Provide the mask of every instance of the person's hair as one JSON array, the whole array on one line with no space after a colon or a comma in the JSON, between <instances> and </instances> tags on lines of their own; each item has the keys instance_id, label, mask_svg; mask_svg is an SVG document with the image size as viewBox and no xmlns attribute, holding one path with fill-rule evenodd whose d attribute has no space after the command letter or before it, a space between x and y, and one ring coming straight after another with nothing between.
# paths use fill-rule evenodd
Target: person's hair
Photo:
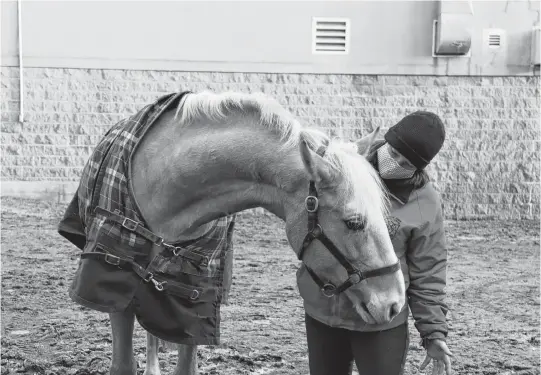
<instances>
[{"instance_id":1,"label":"person's hair","mask_svg":"<svg viewBox=\"0 0 541 375\"><path fill-rule=\"evenodd\" d=\"M430 177L427 172L423 169L421 170L416 170L414 174L409 180L408 182L412 184L413 185L415 189L419 189L426 185L430 180Z\"/></svg>"}]
</instances>

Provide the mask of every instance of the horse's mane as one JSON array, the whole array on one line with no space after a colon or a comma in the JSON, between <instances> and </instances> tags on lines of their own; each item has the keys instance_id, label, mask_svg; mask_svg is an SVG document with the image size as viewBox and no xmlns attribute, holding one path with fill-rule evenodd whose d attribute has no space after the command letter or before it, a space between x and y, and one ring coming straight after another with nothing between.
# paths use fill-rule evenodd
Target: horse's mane
<instances>
[{"instance_id":1,"label":"horse's mane","mask_svg":"<svg viewBox=\"0 0 541 375\"><path fill-rule=\"evenodd\" d=\"M356 144L330 138L320 130L302 127L298 120L276 100L262 93L249 93L229 92L215 93L208 91L187 94L179 104L175 116L181 124L186 125L198 120L205 119L219 123L225 123L232 115L236 118L249 116L261 126L270 130L279 136L282 142L282 148L286 149L298 146L299 142L305 141L314 151L324 144L328 147L324 158L344 177L347 191L356 186L361 186L363 194L358 194L359 204L363 206L381 210L385 216L388 212L388 199L384 185L378 175L365 158L358 155Z\"/></svg>"},{"instance_id":2,"label":"horse's mane","mask_svg":"<svg viewBox=\"0 0 541 375\"><path fill-rule=\"evenodd\" d=\"M184 103L180 102L175 116L180 116L180 122L183 124L188 124L198 119L204 118L216 122L223 122L232 116L239 117L251 116L255 122L277 134L283 143L283 147L288 148L296 145L299 139L302 128L299 122L283 107L274 99L262 93L249 93L229 92L215 93L206 91L186 95Z\"/></svg>"}]
</instances>

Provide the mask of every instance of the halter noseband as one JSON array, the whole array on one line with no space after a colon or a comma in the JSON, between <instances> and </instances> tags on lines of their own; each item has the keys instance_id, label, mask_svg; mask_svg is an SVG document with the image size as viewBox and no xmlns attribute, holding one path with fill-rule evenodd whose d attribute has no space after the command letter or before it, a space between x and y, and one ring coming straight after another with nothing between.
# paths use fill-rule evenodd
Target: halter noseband
<instances>
[{"instance_id":1,"label":"halter noseband","mask_svg":"<svg viewBox=\"0 0 541 375\"><path fill-rule=\"evenodd\" d=\"M309 184L309 193L305 200L305 205L308 217L308 232L303 241L302 246L298 255L298 259L302 261L306 250L314 240L320 241L339 262L346 270L348 274L348 279L337 287L333 284L329 282L325 282L311 269L305 264L306 269L316 283L320 288L323 294L329 298L340 293L366 279L393 273L401 269L399 261L392 265L368 271L362 272L352 265L333 243L325 234L318 220L318 213L319 203L317 190L314 182L312 179ZM319 156L323 157L326 150L326 146L320 146L316 152Z\"/></svg>"}]
</instances>

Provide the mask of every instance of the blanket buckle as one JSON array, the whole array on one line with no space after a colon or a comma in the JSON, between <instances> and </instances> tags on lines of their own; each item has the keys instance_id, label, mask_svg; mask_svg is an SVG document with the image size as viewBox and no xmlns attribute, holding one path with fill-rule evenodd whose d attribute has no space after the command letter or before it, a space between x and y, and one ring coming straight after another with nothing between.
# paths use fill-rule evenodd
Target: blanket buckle
<instances>
[{"instance_id":1,"label":"blanket buckle","mask_svg":"<svg viewBox=\"0 0 541 375\"><path fill-rule=\"evenodd\" d=\"M123 221L122 224L123 227L133 232L135 232L137 227L138 227L139 223L136 221L126 217Z\"/></svg>"},{"instance_id":2,"label":"blanket buckle","mask_svg":"<svg viewBox=\"0 0 541 375\"><path fill-rule=\"evenodd\" d=\"M105 255L105 262L112 265L119 266L120 264L120 258L114 255L108 253L106 254Z\"/></svg>"}]
</instances>

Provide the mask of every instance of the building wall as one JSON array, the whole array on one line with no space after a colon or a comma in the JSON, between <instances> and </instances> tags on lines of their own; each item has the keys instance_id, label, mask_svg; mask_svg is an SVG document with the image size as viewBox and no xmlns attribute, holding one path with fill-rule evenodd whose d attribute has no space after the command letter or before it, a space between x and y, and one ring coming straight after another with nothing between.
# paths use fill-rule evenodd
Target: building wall
<instances>
[{"instance_id":1,"label":"building wall","mask_svg":"<svg viewBox=\"0 0 541 375\"><path fill-rule=\"evenodd\" d=\"M471 1L471 10L467 1L378 1L246 1L241 2L203 1L22 1L21 28L23 47L23 65L30 67L50 67L197 71L300 73L435 75L534 75L531 63L532 29L539 21L540 1ZM471 34L471 57L432 58L432 28L442 9L458 15L458 19ZM347 17L351 23L351 46L348 55L312 55L312 17ZM18 66L17 7L15 1L1 1L2 66ZM502 48L489 49L484 31L492 28L503 29Z\"/></svg>"},{"instance_id":2,"label":"building wall","mask_svg":"<svg viewBox=\"0 0 541 375\"><path fill-rule=\"evenodd\" d=\"M348 75L200 72L45 68L28 68L24 70L24 123L19 123L19 69L11 67L1 67L1 131L0 135L2 194L8 194L68 197L74 190L83 165L93 147L108 127L164 93L187 89L198 91L205 89L216 90L262 91L272 96L299 117L303 124L324 129L330 133L353 138L365 134L379 124L384 131L407 113L420 109L433 110L443 118L447 127L447 142L429 170L444 198L446 217L451 218L539 218L540 196L539 173L540 139L539 118L540 114L539 77L500 77L369 75Z\"/></svg>"},{"instance_id":3,"label":"building wall","mask_svg":"<svg viewBox=\"0 0 541 375\"><path fill-rule=\"evenodd\" d=\"M17 1L0 1L1 55L1 123L0 136L2 194L45 196L67 199L77 186L77 178L91 150L108 127L164 93L183 89L261 91L275 97L304 123L346 136L360 136L380 124L384 131L406 113L421 109L433 110L444 118L448 131L447 142L430 170L444 198L448 218L483 217L539 217L539 150L539 70L531 66L532 27L540 22L540 3L532 1L377 1L200 2L112 1L58 1L22 2L21 25L17 20ZM456 12L473 37L470 57L432 58L432 24L443 10ZM351 23L351 43L348 55L314 55L311 50L313 17L347 17ZM487 48L486 31L494 28L504 30L501 49ZM18 38L19 26L22 38L22 86L20 79ZM19 96L25 100L22 111Z\"/></svg>"}]
</instances>

